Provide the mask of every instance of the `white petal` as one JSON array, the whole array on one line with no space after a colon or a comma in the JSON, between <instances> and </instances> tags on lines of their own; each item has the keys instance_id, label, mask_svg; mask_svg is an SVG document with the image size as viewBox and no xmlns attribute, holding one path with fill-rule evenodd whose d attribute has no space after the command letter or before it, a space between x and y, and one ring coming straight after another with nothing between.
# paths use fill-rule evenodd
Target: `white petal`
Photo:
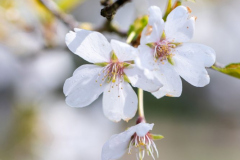
<instances>
[{"instance_id":1,"label":"white petal","mask_svg":"<svg viewBox=\"0 0 240 160\"><path fill-rule=\"evenodd\" d=\"M122 133L117 135L113 135L104 145L102 149L101 158L101 160L114 160L118 159L123 156L127 149L132 135L131 133L126 135ZM111 147L110 144L113 143L115 143L111 141L114 141L119 142L114 146L116 147ZM124 135L120 135L122 134L123 134Z\"/></svg>"},{"instance_id":2,"label":"white petal","mask_svg":"<svg viewBox=\"0 0 240 160\"><path fill-rule=\"evenodd\" d=\"M152 6L148 9L149 17L148 25L143 29L141 37L141 44L145 44L159 41L161 37L164 27L164 22L162 18L162 13L159 7L155 6Z\"/></svg>"},{"instance_id":3,"label":"white petal","mask_svg":"<svg viewBox=\"0 0 240 160\"><path fill-rule=\"evenodd\" d=\"M135 92L132 88L129 83L125 83L125 86L124 84L123 88L125 99L123 114L123 118L122 119L126 120L124 121L129 121L131 119L135 116L137 110L138 100L137 96Z\"/></svg>"},{"instance_id":4,"label":"white petal","mask_svg":"<svg viewBox=\"0 0 240 160\"><path fill-rule=\"evenodd\" d=\"M106 86L106 83L103 83L101 87L100 85L101 81L97 82L96 81L98 77L98 73L101 72L102 68L98 66L94 65L83 65L76 69L72 77L68 78L65 82L63 88L65 96L67 96L66 101L67 104L72 107L84 107L92 103L93 101L97 99L99 95L103 92ZM98 78L101 80L101 77Z\"/></svg>"},{"instance_id":5,"label":"white petal","mask_svg":"<svg viewBox=\"0 0 240 160\"><path fill-rule=\"evenodd\" d=\"M197 87L202 87L210 83L210 78L204 66L197 62L192 61L191 59L187 59L187 58L177 54L173 57L174 63L174 67L175 69L181 77L191 84Z\"/></svg>"},{"instance_id":6,"label":"white petal","mask_svg":"<svg viewBox=\"0 0 240 160\"><path fill-rule=\"evenodd\" d=\"M109 62L110 58L110 54L112 50L110 45L106 38L100 33L98 32L94 32L81 29L75 29L75 32L71 31L66 35L65 41L69 49L74 53L78 55L87 61L93 63L105 62Z\"/></svg>"},{"instance_id":7,"label":"white petal","mask_svg":"<svg viewBox=\"0 0 240 160\"><path fill-rule=\"evenodd\" d=\"M105 116L109 118L111 120L117 122L121 120L122 119L126 121L127 121L132 118L135 114L137 109L137 102L138 104L137 96L133 89L131 87L127 82L122 82L124 83L120 83L117 87L115 83L113 86L113 88L110 84L105 90L103 96L103 109Z\"/></svg>"},{"instance_id":8,"label":"white petal","mask_svg":"<svg viewBox=\"0 0 240 160\"><path fill-rule=\"evenodd\" d=\"M153 92L159 90L160 87L162 87L162 84L156 79L158 78L153 77L153 79L149 79L144 73L144 71L133 65L133 67L127 68L124 71L124 72L127 76L131 83L134 87L137 87L149 92Z\"/></svg>"},{"instance_id":9,"label":"white petal","mask_svg":"<svg viewBox=\"0 0 240 160\"><path fill-rule=\"evenodd\" d=\"M178 54L190 60L196 62L194 63L199 63L206 67L210 67L215 63L216 57L215 51L211 48L207 46L201 44L191 43L184 43L184 44L176 48L176 54Z\"/></svg>"},{"instance_id":10,"label":"white petal","mask_svg":"<svg viewBox=\"0 0 240 160\"><path fill-rule=\"evenodd\" d=\"M181 95L182 91L182 84L180 76L178 74L171 65L166 61L164 64L159 66L159 70L155 71L154 73L155 75L160 81L163 85L164 86L161 88L156 92L151 93L155 96L155 97L160 98L166 95L167 96L174 97L178 97Z\"/></svg>"},{"instance_id":11,"label":"white petal","mask_svg":"<svg viewBox=\"0 0 240 160\"><path fill-rule=\"evenodd\" d=\"M144 44L143 45L139 45L138 49L139 49L138 59L137 57L136 62L137 66L141 68L141 69L145 69L154 70L156 68L156 64L154 60L154 49L153 49L148 46Z\"/></svg>"},{"instance_id":12,"label":"white petal","mask_svg":"<svg viewBox=\"0 0 240 160\"><path fill-rule=\"evenodd\" d=\"M133 47L128 44L115 40L111 40L111 45L114 52L117 56L120 62L127 61L131 61L135 59L137 55L138 51L137 49Z\"/></svg>"},{"instance_id":13,"label":"white petal","mask_svg":"<svg viewBox=\"0 0 240 160\"><path fill-rule=\"evenodd\" d=\"M143 123L141 123L134 126L119 134L113 135L104 145L102 149L102 151L101 160L114 160L120 158L126 151L130 142L132 136L136 133L140 136L142 136L146 135L149 130L152 130L153 124Z\"/></svg>"},{"instance_id":14,"label":"white petal","mask_svg":"<svg viewBox=\"0 0 240 160\"><path fill-rule=\"evenodd\" d=\"M194 33L195 27L195 18L193 17L189 18L189 12L187 8L183 6L180 6L175 9L168 15L167 20L165 24L165 31L167 39L167 40L177 42L186 42L192 39Z\"/></svg>"}]
</instances>

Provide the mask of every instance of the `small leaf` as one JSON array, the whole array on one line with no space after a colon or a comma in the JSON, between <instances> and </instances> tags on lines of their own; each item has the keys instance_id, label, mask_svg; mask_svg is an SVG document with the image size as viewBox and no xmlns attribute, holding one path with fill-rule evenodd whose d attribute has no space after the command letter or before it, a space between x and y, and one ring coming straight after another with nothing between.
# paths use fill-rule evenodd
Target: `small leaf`
<instances>
[{"instance_id":1,"label":"small leaf","mask_svg":"<svg viewBox=\"0 0 240 160\"><path fill-rule=\"evenodd\" d=\"M128 36L133 33L135 33L134 36L133 41L137 39L137 38L141 33L145 26L147 25L148 21L148 16L146 15L141 17L140 17L136 19L130 27L128 31Z\"/></svg>"},{"instance_id":2,"label":"small leaf","mask_svg":"<svg viewBox=\"0 0 240 160\"><path fill-rule=\"evenodd\" d=\"M126 74L124 74L123 77L125 82L131 83L130 82L130 81Z\"/></svg>"},{"instance_id":3,"label":"small leaf","mask_svg":"<svg viewBox=\"0 0 240 160\"><path fill-rule=\"evenodd\" d=\"M103 67L107 66L109 64L107 62L103 62L101 63L94 63L95 65Z\"/></svg>"},{"instance_id":4,"label":"small leaf","mask_svg":"<svg viewBox=\"0 0 240 160\"><path fill-rule=\"evenodd\" d=\"M146 45L151 48L154 48L155 47L155 43L147 43Z\"/></svg>"},{"instance_id":5,"label":"small leaf","mask_svg":"<svg viewBox=\"0 0 240 160\"><path fill-rule=\"evenodd\" d=\"M133 63L134 65L134 61L130 62L129 63L127 62L123 62L123 67L126 68L131 68L132 66Z\"/></svg>"},{"instance_id":6,"label":"small leaf","mask_svg":"<svg viewBox=\"0 0 240 160\"><path fill-rule=\"evenodd\" d=\"M111 55L111 60L114 61L118 60L117 56L113 51Z\"/></svg>"},{"instance_id":7,"label":"small leaf","mask_svg":"<svg viewBox=\"0 0 240 160\"><path fill-rule=\"evenodd\" d=\"M166 35L164 30L161 37L161 40L166 40Z\"/></svg>"},{"instance_id":8,"label":"small leaf","mask_svg":"<svg viewBox=\"0 0 240 160\"><path fill-rule=\"evenodd\" d=\"M174 65L174 61L170 55L167 59L170 64L173 65Z\"/></svg>"},{"instance_id":9,"label":"small leaf","mask_svg":"<svg viewBox=\"0 0 240 160\"><path fill-rule=\"evenodd\" d=\"M153 140L160 140L164 138L164 136L155 134L151 134Z\"/></svg>"},{"instance_id":10,"label":"small leaf","mask_svg":"<svg viewBox=\"0 0 240 160\"><path fill-rule=\"evenodd\" d=\"M223 68L221 68L215 65L211 67L214 69L225 74L235 77L240 79L240 63L233 63L231 64L230 64L226 66Z\"/></svg>"}]
</instances>

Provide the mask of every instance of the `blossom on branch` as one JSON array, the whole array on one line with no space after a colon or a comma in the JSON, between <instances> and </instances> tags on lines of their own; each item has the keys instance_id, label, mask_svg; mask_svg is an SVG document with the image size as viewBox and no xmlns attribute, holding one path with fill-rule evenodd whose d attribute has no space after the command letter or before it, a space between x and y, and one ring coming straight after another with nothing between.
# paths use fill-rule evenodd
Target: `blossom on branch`
<instances>
[{"instance_id":1,"label":"blossom on branch","mask_svg":"<svg viewBox=\"0 0 240 160\"><path fill-rule=\"evenodd\" d=\"M210 67L214 64L215 60L215 51L211 48L207 46L201 44L191 43L185 43L192 39L194 33L196 17L190 17L189 14L192 11L188 8L183 6L178 7L171 12L168 16L165 23L162 18L162 14L160 8L155 6L151 6L148 11L149 11L149 20L148 24L143 30L139 47L140 52L139 57L136 61L139 67L143 69L145 74L148 76L153 76L157 78L164 86L157 91L152 94L158 98L164 97L162 96L178 97L181 95L182 89L182 84L180 76L191 84L197 87L202 87L206 85L210 82L210 78L205 68L206 67Z\"/></svg>"},{"instance_id":2,"label":"blossom on branch","mask_svg":"<svg viewBox=\"0 0 240 160\"><path fill-rule=\"evenodd\" d=\"M69 106L76 107L83 107L87 106L97 99L103 91L103 108L105 116L111 120L116 122L122 119L127 121L135 115L138 102L136 94L130 85L129 81L134 87L138 87L150 92L158 90L162 85L154 78L150 80L144 76L143 72L134 64L134 60L136 57L138 50L129 45L112 39L110 44L105 37L101 33L79 29L75 29L75 32L71 31L66 35L66 43L69 49L74 53L78 55L87 61L95 64L88 64L80 66L73 74L73 76L66 80L63 88L66 98L66 102Z\"/></svg>"},{"instance_id":3,"label":"blossom on branch","mask_svg":"<svg viewBox=\"0 0 240 160\"><path fill-rule=\"evenodd\" d=\"M128 154L131 154L131 150L134 149L136 150L136 155L138 160L142 160L146 154L150 156L154 159L155 159L154 153L155 154L156 154L158 158L158 151L155 144L153 140L153 136L149 131L153 129L154 124L142 123L140 123L136 125L119 134L113 135L104 145L102 151L102 155L101 160L114 160L119 158L124 155L124 153L128 151ZM158 139L162 139L164 137L160 135Z\"/></svg>"}]
</instances>

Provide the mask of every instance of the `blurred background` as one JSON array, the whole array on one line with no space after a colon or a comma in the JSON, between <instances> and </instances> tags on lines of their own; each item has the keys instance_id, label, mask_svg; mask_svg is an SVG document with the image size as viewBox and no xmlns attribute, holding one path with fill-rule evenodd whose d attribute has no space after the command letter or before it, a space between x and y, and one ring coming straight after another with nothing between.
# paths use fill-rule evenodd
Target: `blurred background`
<instances>
[{"instance_id":1,"label":"blurred background","mask_svg":"<svg viewBox=\"0 0 240 160\"><path fill-rule=\"evenodd\" d=\"M100 160L102 145L109 139L111 135L116 134L135 124L136 118L127 123L123 122L115 123L108 120L103 114L101 104L101 97L90 106L80 109L68 107L65 103L65 98L62 91L62 87L65 80L72 75L74 69L86 62L72 53L66 48L64 40L66 33L71 29L50 12L37 0L0 0L0 160ZM166 136L163 140L156 142L161 160L240 160L240 80L214 71L208 70L212 81L209 85L203 88L196 88L183 81L183 92L181 98L169 98L155 99L150 93L145 93L145 113L148 123L156 123L152 132ZM192 9L192 14L197 17L195 38L191 41L208 45L215 49L217 56L217 61L224 64L235 62L240 62L239 44L240 40L240 0L197 0L196 3L186 2L182 3ZM80 22L80 27L88 29L102 28L107 20L100 16L101 5L99 0L54 0L61 12L71 15ZM113 24L119 27L122 32L127 31L130 24L139 16L146 14L148 6L154 4L165 10L166 0L133 0L119 9L113 20ZM103 31L108 39L112 38L125 41L127 37L122 37L114 33ZM135 160L135 154L123 156L122 160ZM147 160L152 158L146 156Z\"/></svg>"}]
</instances>

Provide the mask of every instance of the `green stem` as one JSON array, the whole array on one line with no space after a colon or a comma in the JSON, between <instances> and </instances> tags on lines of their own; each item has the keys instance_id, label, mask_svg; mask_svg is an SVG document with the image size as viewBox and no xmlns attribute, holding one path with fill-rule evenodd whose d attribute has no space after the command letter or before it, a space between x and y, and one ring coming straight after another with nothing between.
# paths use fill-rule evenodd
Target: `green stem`
<instances>
[{"instance_id":1,"label":"green stem","mask_svg":"<svg viewBox=\"0 0 240 160\"><path fill-rule=\"evenodd\" d=\"M145 118L144 117L144 112L143 97L143 90L139 88L138 91L138 109L139 117Z\"/></svg>"}]
</instances>

